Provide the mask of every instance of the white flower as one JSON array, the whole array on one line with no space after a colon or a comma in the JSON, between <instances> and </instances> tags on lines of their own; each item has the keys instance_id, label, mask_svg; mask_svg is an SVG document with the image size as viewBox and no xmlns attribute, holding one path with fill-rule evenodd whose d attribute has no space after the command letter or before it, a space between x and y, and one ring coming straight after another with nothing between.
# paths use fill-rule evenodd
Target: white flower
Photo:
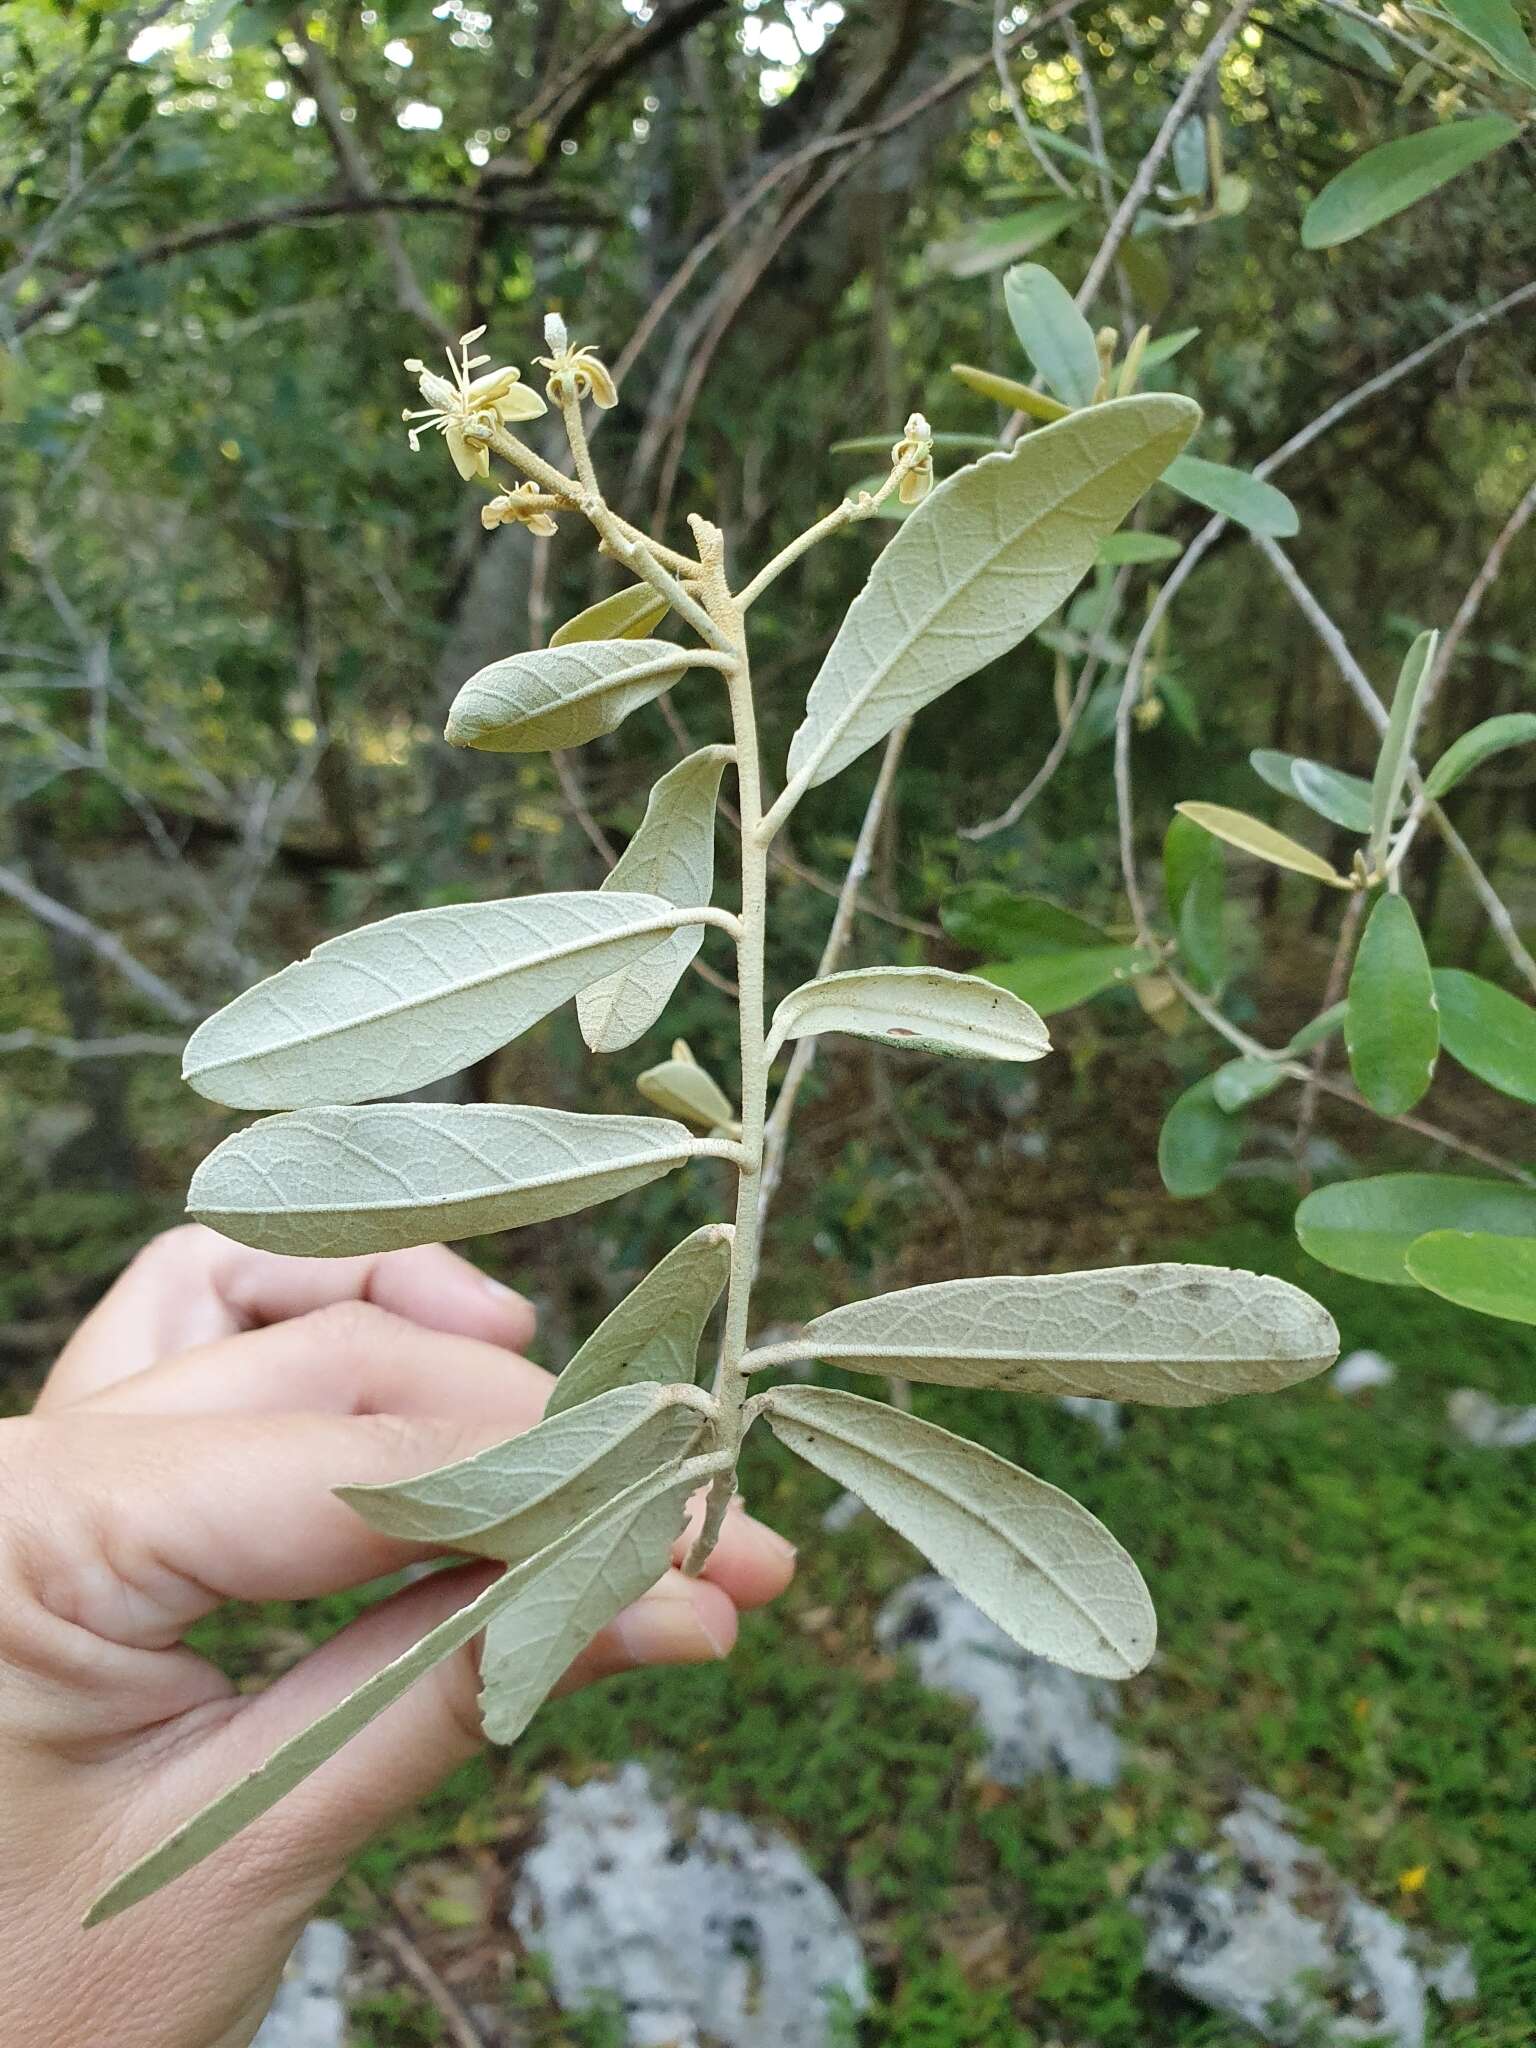
<instances>
[{"instance_id":1,"label":"white flower","mask_svg":"<svg viewBox=\"0 0 1536 2048\"><path fill-rule=\"evenodd\" d=\"M486 332L483 326L461 338L459 358L449 351L450 378L427 369L419 359L406 359L405 368L418 378L421 395L427 401L426 410L406 411L402 418L423 423L410 428L408 438L413 450L418 448L420 433L435 430L444 434L457 471L464 480L489 479L489 449L485 442L465 435L471 425L486 427L539 417L548 410L542 397L520 382L520 372L511 366L476 377L472 373L491 360L489 356L469 357L468 348Z\"/></svg>"},{"instance_id":2,"label":"white flower","mask_svg":"<svg viewBox=\"0 0 1536 2048\"><path fill-rule=\"evenodd\" d=\"M537 484L530 480L511 491L499 495L481 507L481 523L489 531L503 524L522 523L536 536L546 538L555 534L557 527L551 512L558 507L559 501L551 495L541 492Z\"/></svg>"},{"instance_id":3,"label":"white flower","mask_svg":"<svg viewBox=\"0 0 1536 2048\"><path fill-rule=\"evenodd\" d=\"M923 415L914 412L907 420L903 438L892 449L892 467L896 468L911 459L898 488L899 502L909 505L919 502L931 489L934 478L932 455L931 428Z\"/></svg>"},{"instance_id":4,"label":"white flower","mask_svg":"<svg viewBox=\"0 0 1536 2048\"><path fill-rule=\"evenodd\" d=\"M534 360L551 373L546 388L557 404L570 396L580 401L590 396L600 408L607 409L617 405L618 394L611 374L591 346L571 347L564 319L552 312L545 319L545 339L551 355Z\"/></svg>"}]
</instances>

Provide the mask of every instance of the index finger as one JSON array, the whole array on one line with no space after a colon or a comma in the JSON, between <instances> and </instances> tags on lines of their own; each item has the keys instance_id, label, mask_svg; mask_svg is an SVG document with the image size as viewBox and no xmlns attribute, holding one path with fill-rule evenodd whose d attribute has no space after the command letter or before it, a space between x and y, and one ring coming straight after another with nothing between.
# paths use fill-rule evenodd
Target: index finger
<instances>
[{"instance_id":1,"label":"index finger","mask_svg":"<svg viewBox=\"0 0 1536 2048\"><path fill-rule=\"evenodd\" d=\"M77 1330L52 1370L37 1406L42 1410L72 1404L186 1350L347 1301L371 1302L425 1328L521 1350L533 1337L536 1316L529 1302L439 1244L368 1257L333 1259L287 1257L246 1248L200 1225L186 1225L151 1240Z\"/></svg>"}]
</instances>

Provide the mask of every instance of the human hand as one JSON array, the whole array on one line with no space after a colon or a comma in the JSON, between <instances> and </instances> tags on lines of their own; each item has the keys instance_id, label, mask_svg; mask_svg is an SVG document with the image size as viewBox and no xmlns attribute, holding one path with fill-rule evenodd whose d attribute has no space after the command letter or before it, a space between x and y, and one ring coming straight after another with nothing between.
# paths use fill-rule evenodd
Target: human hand
<instances>
[{"instance_id":1,"label":"human hand","mask_svg":"<svg viewBox=\"0 0 1536 2048\"><path fill-rule=\"evenodd\" d=\"M58 1361L30 1418L0 1422L0 2041L39 2048L241 2048L254 2036L300 1926L360 1845L479 1746L476 1645L446 1660L273 1810L187 1877L107 1926L83 1932L81 1914L114 1875L485 1586L495 1572L477 1564L433 1574L376 1605L257 1696L238 1696L220 1671L181 1644L186 1630L225 1600L306 1599L368 1582L429 1554L375 1533L331 1494L336 1483L390 1483L480 1451L537 1421L552 1381L516 1352L534 1332L531 1307L440 1246L351 1261L294 1260L252 1252L192 1225L154 1240L82 1325ZM560 1690L642 1663L711 1660L731 1648L739 1614L782 1591L793 1567L790 1546L745 1514L736 1513L700 1580L674 1569L588 1646Z\"/></svg>"}]
</instances>

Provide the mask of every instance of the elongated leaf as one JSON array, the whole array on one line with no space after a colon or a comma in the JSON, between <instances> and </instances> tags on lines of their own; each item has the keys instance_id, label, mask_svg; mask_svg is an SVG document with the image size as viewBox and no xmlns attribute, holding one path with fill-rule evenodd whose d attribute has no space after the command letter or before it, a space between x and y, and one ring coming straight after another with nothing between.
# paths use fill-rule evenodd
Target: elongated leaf
<instances>
[{"instance_id":1,"label":"elongated leaf","mask_svg":"<svg viewBox=\"0 0 1536 2048\"><path fill-rule=\"evenodd\" d=\"M929 244L923 255L928 266L959 280L989 273L1048 244L1084 213L1083 202L1063 197L1044 201L983 224L960 236Z\"/></svg>"},{"instance_id":2,"label":"elongated leaf","mask_svg":"<svg viewBox=\"0 0 1536 2048\"><path fill-rule=\"evenodd\" d=\"M707 906L713 892L716 807L722 773L735 751L722 745L701 749L664 774L653 788L642 824L602 886L602 893L640 892L686 908ZM584 1040L592 1050L611 1052L632 1045L656 1021L703 941L703 926L682 927L578 996L578 1016Z\"/></svg>"},{"instance_id":3,"label":"elongated leaf","mask_svg":"<svg viewBox=\"0 0 1536 2048\"><path fill-rule=\"evenodd\" d=\"M1142 364L1144 369L1169 361L1199 336L1201 330L1196 325L1152 339L1143 351Z\"/></svg>"},{"instance_id":4,"label":"elongated leaf","mask_svg":"<svg viewBox=\"0 0 1536 2048\"><path fill-rule=\"evenodd\" d=\"M1253 1057L1240 1057L1226 1063L1211 1075L1212 1094L1216 1105L1229 1116L1268 1096L1284 1084L1287 1078L1277 1061Z\"/></svg>"},{"instance_id":5,"label":"elongated leaf","mask_svg":"<svg viewBox=\"0 0 1536 2048\"><path fill-rule=\"evenodd\" d=\"M1158 1166L1167 1191L1182 1199L1200 1198L1214 1191L1239 1156L1244 1136L1242 1121L1224 1109L1214 1087L1214 1076L1207 1076L1183 1092L1173 1103L1159 1131Z\"/></svg>"},{"instance_id":6,"label":"elongated leaf","mask_svg":"<svg viewBox=\"0 0 1536 2048\"><path fill-rule=\"evenodd\" d=\"M1302 247L1311 250L1333 247L1356 237L1420 201L1477 162L1516 139L1518 124L1502 115L1483 115L1437 125L1380 145L1348 165L1310 202L1301 227Z\"/></svg>"},{"instance_id":7,"label":"elongated leaf","mask_svg":"<svg viewBox=\"0 0 1536 2048\"><path fill-rule=\"evenodd\" d=\"M575 1113L528 1107L432 1104L393 1104L303 1111L263 1120L223 1141L196 1171L187 1197L190 1213L224 1234L259 1248L304 1256L349 1256L477 1235L539 1222L608 1200L675 1170L701 1147L681 1124L656 1118Z\"/></svg>"},{"instance_id":8,"label":"elongated leaf","mask_svg":"<svg viewBox=\"0 0 1536 2048\"><path fill-rule=\"evenodd\" d=\"M864 589L854 601L814 683L788 758L791 779L809 787L822 783L886 735L893 726L1022 640L1060 605L1091 568L1095 550L1192 433L1201 415L1191 401L1173 396L1145 396L1113 401L1030 434L1010 453L988 456L943 481L919 506L878 558Z\"/></svg>"},{"instance_id":9,"label":"elongated leaf","mask_svg":"<svg viewBox=\"0 0 1536 2048\"><path fill-rule=\"evenodd\" d=\"M976 882L956 888L943 901L939 918L945 930L957 943L975 950L1012 957L1028 953L1102 948L1112 943L1106 931L1042 897L1014 894L996 882Z\"/></svg>"},{"instance_id":10,"label":"elongated leaf","mask_svg":"<svg viewBox=\"0 0 1536 2048\"><path fill-rule=\"evenodd\" d=\"M1124 945L1025 954L1014 960L984 964L978 971L981 977L1017 995L1043 1018L1073 1007L1156 967L1155 954Z\"/></svg>"},{"instance_id":11,"label":"elongated leaf","mask_svg":"<svg viewBox=\"0 0 1536 2048\"><path fill-rule=\"evenodd\" d=\"M1433 978L1440 1014L1440 1036L1445 1048L1459 1064L1495 1089L1520 1101L1536 1104L1536 1008L1481 977L1459 970L1435 970Z\"/></svg>"},{"instance_id":12,"label":"elongated leaf","mask_svg":"<svg viewBox=\"0 0 1536 2048\"><path fill-rule=\"evenodd\" d=\"M1391 1174L1360 1181L1338 1183L1312 1193L1299 1205L1294 1222L1302 1247L1323 1264L1362 1278L1402 1287L1414 1284L1404 1260L1411 1244L1426 1233L1448 1229L1515 1237L1536 1236L1536 1190L1505 1182L1448 1174Z\"/></svg>"},{"instance_id":13,"label":"elongated leaf","mask_svg":"<svg viewBox=\"0 0 1536 2048\"><path fill-rule=\"evenodd\" d=\"M1046 1396L1073 1395L1183 1407L1284 1387L1323 1371L1338 1352L1338 1333L1326 1312L1304 1292L1278 1279L1227 1268L1165 1263L1048 1276L963 1279L916 1287L831 1310L808 1323L802 1337L763 1356L772 1363L795 1353L843 1369L934 1383Z\"/></svg>"},{"instance_id":14,"label":"elongated leaf","mask_svg":"<svg viewBox=\"0 0 1536 2048\"><path fill-rule=\"evenodd\" d=\"M1169 907L1183 962L1200 989L1213 992L1222 986L1230 968L1225 929L1225 861L1218 844L1192 821L1176 814L1170 821L1164 840L1164 878Z\"/></svg>"},{"instance_id":15,"label":"elongated leaf","mask_svg":"<svg viewBox=\"0 0 1536 2048\"><path fill-rule=\"evenodd\" d=\"M1143 1668L1155 1648L1156 1622L1148 1592L1132 1560L1105 1527L1067 1495L967 1441L892 1407L821 1387L783 1387L772 1389L765 1413L775 1434L794 1451L853 1493L907 1540L1020 1647L1084 1673L1122 1679Z\"/></svg>"},{"instance_id":16,"label":"elongated leaf","mask_svg":"<svg viewBox=\"0 0 1536 2048\"><path fill-rule=\"evenodd\" d=\"M1293 503L1284 493L1262 479L1231 466L1181 454L1164 469L1163 481L1193 501L1254 533L1275 538L1293 537L1299 530L1299 516Z\"/></svg>"},{"instance_id":17,"label":"elongated leaf","mask_svg":"<svg viewBox=\"0 0 1536 2048\"><path fill-rule=\"evenodd\" d=\"M786 1041L830 1033L845 1033L896 1046L943 1055L1029 1062L1050 1052L1050 1039L1037 1013L1011 993L978 977L922 967L850 970L815 980L790 993L779 1005L772 1019L766 1055L771 1058Z\"/></svg>"},{"instance_id":18,"label":"elongated leaf","mask_svg":"<svg viewBox=\"0 0 1536 2048\"><path fill-rule=\"evenodd\" d=\"M1435 988L1427 955L1412 908L1403 896L1386 894L1375 905L1358 948L1350 979L1345 1034L1352 1075L1363 1097L1383 1115L1403 1115L1421 1099L1433 1079L1440 1039Z\"/></svg>"},{"instance_id":19,"label":"elongated leaf","mask_svg":"<svg viewBox=\"0 0 1536 2048\"><path fill-rule=\"evenodd\" d=\"M1258 749L1249 753L1250 764L1265 782L1283 794L1299 799L1318 814L1346 830L1368 835L1371 825L1371 786L1363 779L1310 760L1274 750Z\"/></svg>"},{"instance_id":20,"label":"elongated leaf","mask_svg":"<svg viewBox=\"0 0 1536 2048\"><path fill-rule=\"evenodd\" d=\"M711 1074L690 1057L682 1060L674 1053L673 1057L643 1072L635 1081L639 1093L667 1114L679 1116L705 1130L722 1129L735 1135L737 1111Z\"/></svg>"},{"instance_id":21,"label":"elongated leaf","mask_svg":"<svg viewBox=\"0 0 1536 2048\"><path fill-rule=\"evenodd\" d=\"M586 1557L586 1541L595 1528L633 1520L658 1497L674 1503L679 1530L688 1487L668 1486L668 1476L644 1482L517 1568L502 1575L490 1588L435 1628L304 1731L279 1747L267 1761L181 1826L108 1888L91 1908L85 1924L96 1926L149 1896L196 1865L277 1804L436 1665L470 1641L500 1613L527 1594L558 1598L567 1556ZM577 1598L586 1587L585 1570L574 1574Z\"/></svg>"},{"instance_id":22,"label":"elongated leaf","mask_svg":"<svg viewBox=\"0 0 1536 2048\"><path fill-rule=\"evenodd\" d=\"M1297 1058L1319 1045L1344 1027L1347 1015L1347 1001L1341 1001L1322 1012L1299 1030L1284 1050L1288 1057Z\"/></svg>"},{"instance_id":23,"label":"elongated leaf","mask_svg":"<svg viewBox=\"0 0 1536 2048\"><path fill-rule=\"evenodd\" d=\"M578 641L503 659L479 671L462 686L450 710L445 735L452 744L490 751L518 753L571 748L613 731L626 717L676 683L687 667L700 665L701 657L661 640L616 638Z\"/></svg>"},{"instance_id":24,"label":"elongated leaf","mask_svg":"<svg viewBox=\"0 0 1536 2048\"><path fill-rule=\"evenodd\" d=\"M1108 536L1100 545L1096 557L1097 565L1108 567L1163 562L1177 558L1182 552L1182 544L1171 535L1133 530L1123 530Z\"/></svg>"},{"instance_id":25,"label":"elongated leaf","mask_svg":"<svg viewBox=\"0 0 1536 2048\"><path fill-rule=\"evenodd\" d=\"M1206 831L1265 861L1346 889L1351 884L1324 859L1295 840L1256 819L1228 807L1204 802L1181 802L1175 809Z\"/></svg>"},{"instance_id":26,"label":"elongated leaf","mask_svg":"<svg viewBox=\"0 0 1536 2048\"><path fill-rule=\"evenodd\" d=\"M1432 1292L1476 1312L1536 1325L1536 1236L1522 1238L1466 1233L1448 1230L1429 1233L1413 1242L1405 1257L1411 1277Z\"/></svg>"},{"instance_id":27,"label":"elongated leaf","mask_svg":"<svg viewBox=\"0 0 1536 2048\"><path fill-rule=\"evenodd\" d=\"M404 1093L468 1066L514 1039L578 992L668 940L684 919L664 896L634 893L568 892L407 912L326 942L309 956L235 999L196 1030L184 1051L184 1077L203 1094L237 1108L302 1108Z\"/></svg>"},{"instance_id":28,"label":"elongated leaf","mask_svg":"<svg viewBox=\"0 0 1536 2048\"><path fill-rule=\"evenodd\" d=\"M1466 38L1492 62L1504 75L1531 90L1536 90L1536 54L1511 0L1441 0L1438 7L1413 6L1412 13Z\"/></svg>"},{"instance_id":29,"label":"elongated leaf","mask_svg":"<svg viewBox=\"0 0 1536 2048\"><path fill-rule=\"evenodd\" d=\"M733 1227L718 1223L704 1226L673 1248L606 1317L575 1353L557 1379L546 1414L557 1416L636 1382L686 1383L695 1380L702 1333L729 1276Z\"/></svg>"},{"instance_id":30,"label":"elongated leaf","mask_svg":"<svg viewBox=\"0 0 1536 2048\"><path fill-rule=\"evenodd\" d=\"M1462 735L1448 748L1426 778L1426 792L1432 798L1437 800L1488 759L1507 748L1536 741L1536 713L1511 713L1485 720Z\"/></svg>"},{"instance_id":31,"label":"elongated leaf","mask_svg":"<svg viewBox=\"0 0 1536 2048\"><path fill-rule=\"evenodd\" d=\"M558 1570L536 1580L489 1621L482 1651L480 1710L488 1740L503 1745L514 1742L576 1657L623 1609L646 1593L667 1570L673 1546L684 1524L689 1487L686 1483L661 1492L637 1486L605 1512L592 1516L580 1534L563 1549Z\"/></svg>"},{"instance_id":32,"label":"elongated leaf","mask_svg":"<svg viewBox=\"0 0 1536 2048\"><path fill-rule=\"evenodd\" d=\"M670 609L668 602L647 584L634 584L599 600L556 628L550 636L549 646L558 647L578 642L644 640L664 620Z\"/></svg>"},{"instance_id":33,"label":"elongated leaf","mask_svg":"<svg viewBox=\"0 0 1536 2048\"><path fill-rule=\"evenodd\" d=\"M903 438L903 429L896 428L884 433L857 437L832 443L829 452L835 454L879 455L887 458L893 446ZM930 436L934 448L956 450L972 453L986 453L997 449L997 438L993 435L957 432L935 431Z\"/></svg>"},{"instance_id":34,"label":"elongated leaf","mask_svg":"<svg viewBox=\"0 0 1536 2048\"><path fill-rule=\"evenodd\" d=\"M1048 422L1064 417L1071 411L1070 407L1022 382L979 367L958 363L951 365L951 372L959 382L977 394L1033 418ZM990 450L997 446L994 438L986 444Z\"/></svg>"},{"instance_id":35,"label":"elongated leaf","mask_svg":"<svg viewBox=\"0 0 1536 2048\"><path fill-rule=\"evenodd\" d=\"M1379 860L1385 851L1392 824L1409 774L1413 745L1426 702L1439 642L1438 634L1432 631L1418 635L1405 658L1395 688L1387 729L1383 738L1372 782L1371 846L1373 859Z\"/></svg>"},{"instance_id":36,"label":"elongated leaf","mask_svg":"<svg viewBox=\"0 0 1536 2048\"><path fill-rule=\"evenodd\" d=\"M705 1426L702 1412L660 1385L619 1386L571 1412L550 1416L524 1433L476 1455L409 1480L386 1485L340 1486L335 1493L371 1527L397 1539L468 1552L514 1565L530 1558L603 1504L645 1478L683 1460Z\"/></svg>"},{"instance_id":37,"label":"elongated leaf","mask_svg":"<svg viewBox=\"0 0 1536 2048\"><path fill-rule=\"evenodd\" d=\"M1086 407L1092 402L1101 371L1093 329L1058 279L1040 265L1022 264L1009 271L1004 284L1005 305L1016 334L1041 379L1072 407Z\"/></svg>"}]
</instances>

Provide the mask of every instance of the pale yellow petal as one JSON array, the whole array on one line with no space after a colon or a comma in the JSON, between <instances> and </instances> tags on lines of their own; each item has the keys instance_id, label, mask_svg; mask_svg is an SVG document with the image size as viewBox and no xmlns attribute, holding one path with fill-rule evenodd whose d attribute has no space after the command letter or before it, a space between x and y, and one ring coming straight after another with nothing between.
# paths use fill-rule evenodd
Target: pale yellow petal
<instances>
[{"instance_id":1,"label":"pale yellow petal","mask_svg":"<svg viewBox=\"0 0 1536 2048\"><path fill-rule=\"evenodd\" d=\"M450 420L445 430L445 436L452 458L460 476L467 481L487 478L489 474L489 449L483 444L466 441L461 423Z\"/></svg>"},{"instance_id":2,"label":"pale yellow petal","mask_svg":"<svg viewBox=\"0 0 1536 2048\"><path fill-rule=\"evenodd\" d=\"M495 401L494 411L502 421L530 420L544 415L548 410L545 399L528 386L518 382L503 396Z\"/></svg>"},{"instance_id":3,"label":"pale yellow petal","mask_svg":"<svg viewBox=\"0 0 1536 2048\"><path fill-rule=\"evenodd\" d=\"M602 409L610 409L618 404L618 394L612 376L605 365L594 357L587 357L582 360L581 367L589 381L594 402Z\"/></svg>"}]
</instances>

